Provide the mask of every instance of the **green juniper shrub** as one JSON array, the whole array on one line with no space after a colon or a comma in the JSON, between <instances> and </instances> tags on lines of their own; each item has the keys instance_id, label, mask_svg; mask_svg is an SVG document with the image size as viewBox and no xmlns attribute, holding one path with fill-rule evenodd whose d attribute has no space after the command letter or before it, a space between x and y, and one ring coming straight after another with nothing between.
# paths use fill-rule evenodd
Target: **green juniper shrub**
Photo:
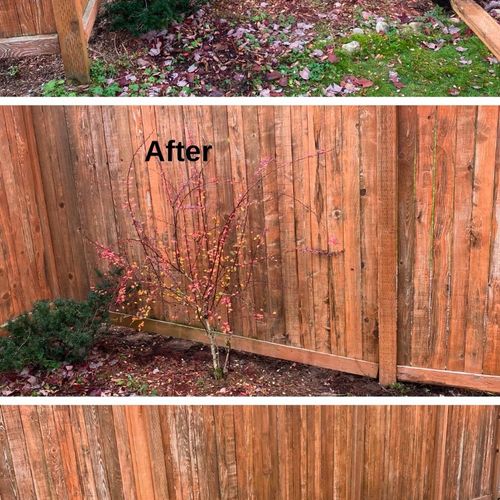
<instances>
[{"instance_id":1,"label":"green juniper shrub","mask_svg":"<svg viewBox=\"0 0 500 500\"><path fill-rule=\"evenodd\" d=\"M116 30L125 30L135 35L164 28L173 21L180 20L182 16L189 12L197 5L201 3L199 0L115 0L108 4L106 10L108 18L110 19L112 28Z\"/></svg>"},{"instance_id":2,"label":"green juniper shrub","mask_svg":"<svg viewBox=\"0 0 500 500\"><path fill-rule=\"evenodd\" d=\"M5 327L8 336L0 339L0 371L16 371L27 367L51 370L62 364L71 364L83 361L96 340L97 333L102 323L106 321L111 297L112 280L108 278L90 292L86 300L82 302L66 299L58 299L52 302L46 301L36 302L31 312L23 314L8 322Z\"/></svg>"}]
</instances>

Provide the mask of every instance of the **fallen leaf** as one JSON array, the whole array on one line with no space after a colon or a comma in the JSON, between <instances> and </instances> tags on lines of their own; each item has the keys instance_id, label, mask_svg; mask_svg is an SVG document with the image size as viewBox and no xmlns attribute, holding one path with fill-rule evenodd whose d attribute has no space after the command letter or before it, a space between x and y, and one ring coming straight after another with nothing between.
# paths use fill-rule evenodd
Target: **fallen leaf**
<instances>
[{"instance_id":1,"label":"fallen leaf","mask_svg":"<svg viewBox=\"0 0 500 500\"><path fill-rule=\"evenodd\" d=\"M310 71L307 67L305 68L299 72L299 76L300 75L302 79L307 80L309 80L310 76Z\"/></svg>"},{"instance_id":2,"label":"fallen leaf","mask_svg":"<svg viewBox=\"0 0 500 500\"><path fill-rule=\"evenodd\" d=\"M398 89L401 89L405 87L405 84L404 84L400 81L398 73L394 71L390 71L389 74L389 79L392 84Z\"/></svg>"}]
</instances>

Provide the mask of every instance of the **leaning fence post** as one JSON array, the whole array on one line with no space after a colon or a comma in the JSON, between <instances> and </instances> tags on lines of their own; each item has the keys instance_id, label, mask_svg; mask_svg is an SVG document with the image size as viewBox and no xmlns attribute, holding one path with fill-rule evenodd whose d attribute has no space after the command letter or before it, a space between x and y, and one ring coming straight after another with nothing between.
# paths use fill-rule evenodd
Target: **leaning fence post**
<instances>
[{"instance_id":1,"label":"leaning fence post","mask_svg":"<svg viewBox=\"0 0 500 500\"><path fill-rule=\"evenodd\" d=\"M378 302L379 356L379 382L384 385L389 385L397 381L397 264L398 204L398 193L397 170L398 163L397 118L396 107L377 107L378 123L378 142L379 146L377 160L378 176L378 210L379 214L378 249Z\"/></svg>"},{"instance_id":2,"label":"leaning fence post","mask_svg":"<svg viewBox=\"0 0 500 500\"><path fill-rule=\"evenodd\" d=\"M52 4L54 13L56 27L58 34L61 53L66 75L68 78L76 80L81 83L88 83L90 80L90 64L88 54L88 45L83 22L83 10L81 4L78 0L52 0Z\"/></svg>"}]
</instances>

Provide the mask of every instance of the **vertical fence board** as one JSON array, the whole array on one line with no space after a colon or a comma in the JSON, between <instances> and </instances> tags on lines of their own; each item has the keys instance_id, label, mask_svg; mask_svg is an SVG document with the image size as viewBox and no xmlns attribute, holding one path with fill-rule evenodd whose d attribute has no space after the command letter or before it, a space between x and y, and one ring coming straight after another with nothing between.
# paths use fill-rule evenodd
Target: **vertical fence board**
<instances>
[{"instance_id":1,"label":"vertical fence board","mask_svg":"<svg viewBox=\"0 0 500 500\"><path fill-rule=\"evenodd\" d=\"M465 338L467 311L467 302L469 267L470 237L469 230L471 222L472 206L472 186L474 170L473 166L474 158L476 121L477 109L472 107L459 108L457 120L455 161L454 196L452 262L452 268L450 288L451 300L447 368L458 371L464 370L465 350Z\"/></svg>"},{"instance_id":2,"label":"vertical fence board","mask_svg":"<svg viewBox=\"0 0 500 500\"><path fill-rule=\"evenodd\" d=\"M449 324L452 235L452 225L454 202L454 177L457 116L457 107L442 107L437 110L437 132L439 139L436 144L435 156L436 160L436 166L434 190L434 198L436 207L433 219L434 236L431 251L431 259L433 263L433 270L431 278L430 317L430 348L432 352L431 368L439 368L446 365Z\"/></svg>"},{"instance_id":3,"label":"vertical fence board","mask_svg":"<svg viewBox=\"0 0 500 500\"><path fill-rule=\"evenodd\" d=\"M416 244L414 268L414 294L411 357L412 364L428 363L430 315L430 284L431 274L429 254L432 244L434 204L434 156L436 112L436 108L418 107L417 112L418 152L415 175L415 186L416 206L415 213L416 221L415 240Z\"/></svg>"},{"instance_id":4,"label":"vertical fence board","mask_svg":"<svg viewBox=\"0 0 500 500\"><path fill-rule=\"evenodd\" d=\"M16 482L14 465L10 449L9 442L8 432L4 417L1 408L0 411L0 497L5 498L18 498L19 496L18 488Z\"/></svg>"},{"instance_id":5,"label":"vertical fence board","mask_svg":"<svg viewBox=\"0 0 500 500\"><path fill-rule=\"evenodd\" d=\"M341 158L344 180L343 184L344 204L344 245L345 255L344 266L346 306L346 356L358 359L362 359L363 345L361 322L361 290L360 219L360 159L359 108L352 108L342 108L344 128Z\"/></svg>"},{"instance_id":6,"label":"vertical fence board","mask_svg":"<svg viewBox=\"0 0 500 500\"><path fill-rule=\"evenodd\" d=\"M45 459L45 448L40 426L37 408L33 407L19 407L20 421L21 421L32 477L35 478L34 483L34 487L37 498L41 498L52 499L54 488L50 480L47 463Z\"/></svg>"},{"instance_id":7,"label":"vertical fence board","mask_svg":"<svg viewBox=\"0 0 500 500\"><path fill-rule=\"evenodd\" d=\"M381 229L378 216L378 177L377 158L379 143L377 134L378 124L378 117L376 107L363 107L360 112L360 187L361 211L360 224L361 236L360 240L361 248L361 293L362 305L363 359L374 361L378 360L378 337L379 333L378 320L378 268L379 264L377 246L372 243L377 241L377 236Z\"/></svg>"},{"instance_id":8,"label":"vertical fence board","mask_svg":"<svg viewBox=\"0 0 500 500\"><path fill-rule=\"evenodd\" d=\"M6 453L11 464L15 479L16 489L20 498L36 498L36 491L35 482L41 481L43 484L45 477L34 479L29 461L29 449L27 445L25 436L29 431L24 430L22 424L20 416L20 407L6 406L1 409L3 420L3 424L5 431L5 445L8 449Z\"/></svg>"},{"instance_id":9,"label":"vertical fence board","mask_svg":"<svg viewBox=\"0 0 500 500\"><path fill-rule=\"evenodd\" d=\"M476 148L474 165L473 200L471 231L470 269L468 291L468 307L469 315L467 319L465 371L472 372L481 372L484 357L486 297L487 299L492 231L492 220L495 177L497 144L491 137L497 138L498 122L498 107L483 107L478 111Z\"/></svg>"},{"instance_id":10,"label":"vertical fence board","mask_svg":"<svg viewBox=\"0 0 500 500\"><path fill-rule=\"evenodd\" d=\"M500 126L499 124L497 136L497 147L495 177L495 198L492 217L492 243L490 259L490 269L487 312L486 333L487 342L483 364L483 371L488 374L497 375L500 364Z\"/></svg>"},{"instance_id":11,"label":"vertical fence board","mask_svg":"<svg viewBox=\"0 0 500 500\"><path fill-rule=\"evenodd\" d=\"M415 288L413 284L413 267L415 263L416 231L415 218L416 202L414 185L417 156L417 128L418 124L417 109L413 107L399 107L398 112L398 203L399 210L398 217L398 358L399 364L410 365L414 308L413 307Z\"/></svg>"}]
</instances>

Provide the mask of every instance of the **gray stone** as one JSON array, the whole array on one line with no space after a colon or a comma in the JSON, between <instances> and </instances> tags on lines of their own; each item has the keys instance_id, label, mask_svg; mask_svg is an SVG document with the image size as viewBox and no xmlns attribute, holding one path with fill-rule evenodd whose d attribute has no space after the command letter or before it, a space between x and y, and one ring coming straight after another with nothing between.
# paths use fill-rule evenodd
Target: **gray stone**
<instances>
[{"instance_id":1,"label":"gray stone","mask_svg":"<svg viewBox=\"0 0 500 500\"><path fill-rule=\"evenodd\" d=\"M353 35L354 34L364 34L364 30L361 28L357 27L352 30Z\"/></svg>"},{"instance_id":2,"label":"gray stone","mask_svg":"<svg viewBox=\"0 0 500 500\"><path fill-rule=\"evenodd\" d=\"M423 23L421 22L411 22L407 24L409 25L408 26L413 32L417 33L421 32L423 25Z\"/></svg>"},{"instance_id":3,"label":"gray stone","mask_svg":"<svg viewBox=\"0 0 500 500\"><path fill-rule=\"evenodd\" d=\"M387 33L387 32L389 29L389 25L387 22L383 21L378 21L375 28L377 33Z\"/></svg>"},{"instance_id":4,"label":"gray stone","mask_svg":"<svg viewBox=\"0 0 500 500\"><path fill-rule=\"evenodd\" d=\"M342 50L350 54L353 54L358 53L361 47L360 43L357 41L352 41L352 42L342 45Z\"/></svg>"}]
</instances>

